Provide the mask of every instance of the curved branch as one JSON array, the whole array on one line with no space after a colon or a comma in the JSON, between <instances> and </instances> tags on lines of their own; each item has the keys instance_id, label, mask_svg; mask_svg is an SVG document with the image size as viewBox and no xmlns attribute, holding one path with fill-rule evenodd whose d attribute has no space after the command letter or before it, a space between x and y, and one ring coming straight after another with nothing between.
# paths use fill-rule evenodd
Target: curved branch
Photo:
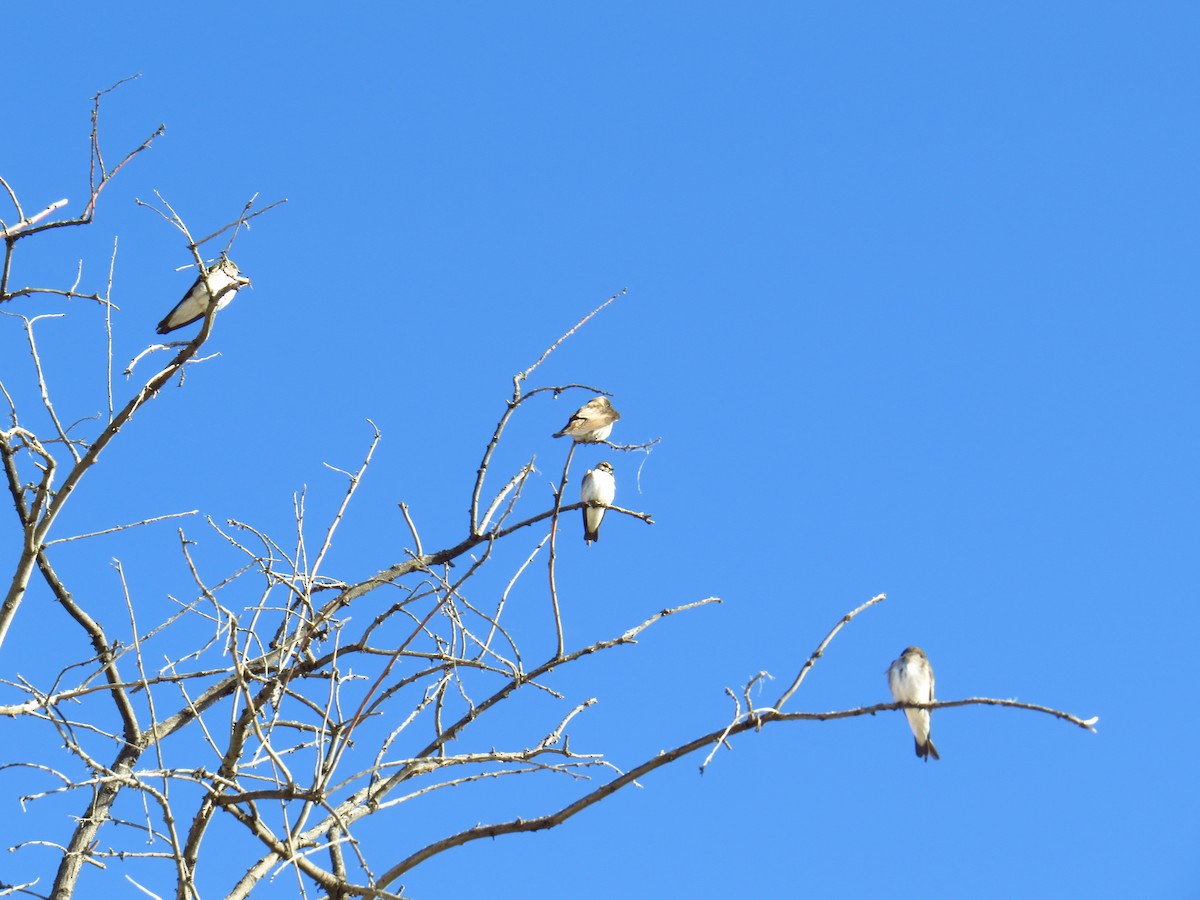
<instances>
[{"instance_id":1,"label":"curved branch","mask_svg":"<svg viewBox=\"0 0 1200 900\"><path fill-rule=\"evenodd\" d=\"M649 773L728 736L759 728L769 722L841 719L874 714L881 711L914 708L940 709L974 705L990 705L1024 709L1049 714L1093 732L1096 719L1084 720L1065 712L1038 705L988 698L971 698L963 700L938 702L933 704L914 704L892 703L824 713L771 713L760 719L758 714L752 713L731 728L722 728L700 736L673 749L659 754L557 811L540 817L476 826L432 843L414 853L382 875L376 884L384 887L419 864L444 851L479 839L553 828Z\"/></svg>"}]
</instances>

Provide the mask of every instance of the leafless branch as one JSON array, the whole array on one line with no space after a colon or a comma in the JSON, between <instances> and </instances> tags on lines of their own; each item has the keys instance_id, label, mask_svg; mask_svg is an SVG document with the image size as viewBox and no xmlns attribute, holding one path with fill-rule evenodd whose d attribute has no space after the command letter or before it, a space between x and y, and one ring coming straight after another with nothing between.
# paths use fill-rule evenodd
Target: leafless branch
<instances>
[{"instance_id":1,"label":"leafless branch","mask_svg":"<svg viewBox=\"0 0 1200 900\"><path fill-rule=\"evenodd\" d=\"M615 301L626 294L629 289L625 288L609 298L581 319L561 336L528 368L514 377L514 400L520 396L520 384L528 378L556 349L600 312Z\"/></svg>"},{"instance_id":2,"label":"leafless branch","mask_svg":"<svg viewBox=\"0 0 1200 900\"><path fill-rule=\"evenodd\" d=\"M975 698L967 700L944 702L926 705L891 703L825 713L783 713L759 720L755 718L743 718L741 722L707 733L669 750L658 754L554 813L529 819L520 819L470 828L430 844L411 855L384 873L378 883L386 886L412 868L446 850L483 838L492 838L502 835L542 830L556 826L650 773L706 746L726 740L730 736L759 728L765 723L789 721L821 721L871 715L884 710L898 710L914 706L933 709L971 705L994 705L1025 709L1049 714L1089 730L1094 720L1084 721L1064 712L1030 704L986 698Z\"/></svg>"},{"instance_id":3,"label":"leafless branch","mask_svg":"<svg viewBox=\"0 0 1200 900\"><path fill-rule=\"evenodd\" d=\"M872 606L885 600L887 595L882 593L873 597L842 617L813 652L803 665L793 682L774 704L775 709L781 709L800 686L811 669L840 630L860 613Z\"/></svg>"},{"instance_id":4,"label":"leafless branch","mask_svg":"<svg viewBox=\"0 0 1200 900\"><path fill-rule=\"evenodd\" d=\"M183 512L167 514L160 516L143 519L136 522L118 525L88 533L45 541L44 547L49 547L57 544L70 542L114 533L170 519L196 515L199 510L191 510Z\"/></svg>"},{"instance_id":5,"label":"leafless branch","mask_svg":"<svg viewBox=\"0 0 1200 900\"><path fill-rule=\"evenodd\" d=\"M575 444L570 445L548 504L527 491L537 458L534 447L518 448L521 464L498 490L484 484L514 415L541 395L605 390L580 383L528 387L527 381L564 342L626 292L617 293L586 315L517 375L471 482L468 525L439 535L399 503L413 543L352 572L336 570L350 511L382 440L377 426L356 464L324 464L347 479L329 514L317 521L325 484L294 492L289 527L283 535L242 517L184 534L172 559L187 583L182 595L136 588L135 563L113 562L121 603L101 607L94 598L111 579L93 579L75 595L56 566L62 545L108 534L128 544L151 536L140 527L198 512L159 515L62 537L51 537L63 512L108 448L147 402L199 361L218 309L211 301L192 340L155 344L132 358L126 375L147 364L121 403L112 384L115 241L104 293L86 296L105 305L106 416L70 420L50 353L39 352L56 331L34 330L40 317L22 317L33 361L20 391L0 386L10 414L0 437L0 464L21 535L0 616L1 645L36 571L78 642L47 642L47 652L67 653L44 680L7 673L0 716L20 717L55 738L63 759L23 765L34 779L21 802L40 805L52 797L78 797L81 806L59 842L32 840L20 846L56 847L59 866L49 894L63 900L85 890L79 876L88 866L157 865L174 877L175 900L200 900L196 877L202 866L231 871L207 849L233 834L249 863L226 896L247 897L265 880L285 874L305 897L315 890L337 899L400 897L391 882L442 851L486 837L556 826L648 774L703 748L712 748L700 770L738 735L781 722L848 718L914 707L895 703L824 712L783 711L842 627L885 596L874 597L838 621L772 707L753 706L769 675L759 671L738 691L728 689L733 713L716 728L623 771L600 748L574 746L571 732L598 697L573 691L589 659L638 644L645 630L675 615L721 602L713 596L637 616L632 627L606 638L565 639L564 618L574 607L557 577L573 556L557 554L561 516L585 504L567 502ZM400 823L412 804L472 795L480 784L517 777L561 779L577 796L545 815L478 825L420 845L402 827L382 846L364 822L376 816ZM64 201L27 217L14 188L0 179L16 211L16 224L4 226L0 302L21 295L81 296L81 261L70 289L31 287L7 294L17 241L50 228L88 222L103 188L162 132L162 128L111 167L100 146L100 91L92 104L90 197L79 220L52 221ZM140 202L182 235L193 266L209 277L202 249L222 243L224 255L253 220L286 200L256 210L255 194L230 221L198 239L177 209L157 190L153 204ZM920 708L992 705L1042 712L1094 731L1095 720L1013 700L970 698ZM546 548L547 582L524 577ZM613 450L648 453L658 440L636 444L603 443ZM608 512L654 524L651 513L612 506ZM151 888L129 868L129 882L148 895ZM508 725L526 710L517 738ZM27 422L47 422L39 435Z\"/></svg>"}]
</instances>

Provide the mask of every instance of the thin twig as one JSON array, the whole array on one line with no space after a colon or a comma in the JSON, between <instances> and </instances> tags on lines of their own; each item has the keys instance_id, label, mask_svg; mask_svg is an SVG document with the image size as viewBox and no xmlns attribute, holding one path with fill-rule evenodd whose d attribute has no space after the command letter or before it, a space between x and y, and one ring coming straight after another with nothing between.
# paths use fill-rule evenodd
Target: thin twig
<instances>
[{"instance_id":1,"label":"thin twig","mask_svg":"<svg viewBox=\"0 0 1200 900\"><path fill-rule=\"evenodd\" d=\"M842 628L864 610L886 599L886 594L882 593L873 597L858 607L842 617L813 652L803 665L793 682L774 704L774 709L781 709L800 686L810 670L821 656L832 640Z\"/></svg>"},{"instance_id":2,"label":"thin twig","mask_svg":"<svg viewBox=\"0 0 1200 900\"><path fill-rule=\"evenodd\" d=\"M569 478L569 470L577 444L572 440L564 465L560 482L554 494L555 502L551 517L550 536L550 547L548 561L548 572L549 588L553 611L556 634L556 657L562 657L564 650L564 642L562 622L556 582L556 561L557 557L556 546L558 531L559 512L562 504L563 493Z\"/></svg>"}]
</instances>

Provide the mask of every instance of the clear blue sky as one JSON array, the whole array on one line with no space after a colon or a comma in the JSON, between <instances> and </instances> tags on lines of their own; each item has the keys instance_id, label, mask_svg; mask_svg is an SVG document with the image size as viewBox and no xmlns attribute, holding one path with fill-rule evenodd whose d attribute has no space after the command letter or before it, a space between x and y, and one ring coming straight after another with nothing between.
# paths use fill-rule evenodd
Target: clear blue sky
<instances>
[{"instance_id":1,"label":"clear blue sky","mask_svg":"<svg viewBox=\"0 0 1200 900\"><path fill-rule=\"evenodd\" d=\"M307 483L314 516L334 508L343 486L321 463L353 469L376 421L384 437L336 561L351 578L396 561L410 539L394 504L410 504L428 548L461 540L471 476L517 372L583 313L624 287L629 292L545 365L538 383L591 382L614 392L620 441L663 440L648 457L617 456L618 503L654 513L655 527L610 516L597 546L567 541L561 559L569 647L619 633L659 608L717 594L725 603L655 627L642 642L561 680L573 699L599 698L573 731L575 744L628 764L726 723L731 689L764 668L777 678L760 700L772 700L839 616L880 591L889 597L842 632L791 707L822 711L888 700L884 668L910 643L930 653L941 699L1003 696L1101 717L1096 736L1035 713L967 707L934 715L940 763L920 764L900 713L835 723L785 724L737 739L700 778L690 759L549 833L515 836L451 851L404 881L413 897L573 897L1200 897L1192 667L1196 658L1198 227L1200 204L1200 7L1190 3L930 4L204 4L192 7L136 2L84 18L20 3L4 11L6 67L0 170L30 207L84 195L90 95L137 72L103 107L104 144L113 158L165 121L168 133L109 188L92 229L31 243L17 282L69 281L83 256L85 290L101 289L116 234L117 364L137 355L193 276L177 235L132 201L159 189L200 233L227 221L250 194L290 200L238 242L236 259L255 281L219 318L209 348L222 354L157 399L110 452L58 535L187 508L285 533L293 492ZM122 615L111 557L121 557L148 606L189 590L171 526L149 544L95 541L68 559L87 604ZM77 391L70 419L103 409L96 311L79 302L41 338L60 389ZM572 787L530 788L475 808L465 790L376 826L405 855L410 832L450 832L490 817L537 816ZM542 499L566 449L549 438L586 394L537 404L514 429L505 467L538 453ZM55 838L80 801L18 807L12 770L0 772L0 844ZM67 633L57 609L33 595L0 659L0 678L38 672L38 641ZM0 377L15 384L28 362L16 320L0 320ZM0 881L45 877L46 852L0 855ZM141 896L127 882L96 874L113 896ZM63 311L65 304L25 299L14 312ZM221 896L231 881L210 875L205 896ZM283 877L265 896L295 895Z\"/></svg>"}]
</instances>

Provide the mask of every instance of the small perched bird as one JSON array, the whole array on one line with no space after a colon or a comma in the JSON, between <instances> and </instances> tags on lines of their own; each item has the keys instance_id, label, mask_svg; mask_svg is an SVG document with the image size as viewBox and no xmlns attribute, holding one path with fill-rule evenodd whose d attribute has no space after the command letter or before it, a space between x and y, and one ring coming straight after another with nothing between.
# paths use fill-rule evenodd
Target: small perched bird
<instances>
[{"instance_id":1,"label":"small perched bird","mask_svg":"<svg viewBox=\"0 0 1200 900\"><path fill-rule=\"evenodd\" d=\"M598 541L600 525L606 512L606 507L611 505L615 497L615 481L612 464L602 460L595 468L584 473L581 489L581 501L586 504L597 503L601 506L586 506L582 509L584 524L584 538L586 543Z\"/></svg>"},{"instance_id":2,"label":"small perched bird","mask_svg":"<svg viewBox=\"0 0 1200 900\"><path fill-rule=\"evenodd\" d=\"M895 702L916 703L930 703L934 701L934 677L931 665L924 651L920 647L910 646L903 651L900 657L889 666L887 674L890 691ZM916 755L927 762L930 755L936 760L941 758L931 739L930 711L921 709L905 709L905 714L915 738Z\"/></svg>"},{"instance_id":3,"label":"small perched bird","mask_svg":"<svg viewBox=\"0 0 1200 900\"><path fill-rule=\"evenodd\" d=\"M560 432L556 433L553 437L571 436L575 442L597 442L606 440L611 433L613 425L620 417L620 413L616 411L606 397L597 396L574 413Z\"/></svg>"},{"instance_id":4,"label":"small perched bird","mask_svg":"<svg viewBox=\"0 0 1200 900\"><path fill-rule=\"evenodd\" d=\"M174 308L157 326L157 333L162 335L200 320L206 314L211 297L205 283L204 275L201 274ZM223 258L208 270L208 281L217 303L218 311L230 303L239 289L250 283L250 279L239 272L237 265L231 259Z\"/></svg>"}]
</instances>

